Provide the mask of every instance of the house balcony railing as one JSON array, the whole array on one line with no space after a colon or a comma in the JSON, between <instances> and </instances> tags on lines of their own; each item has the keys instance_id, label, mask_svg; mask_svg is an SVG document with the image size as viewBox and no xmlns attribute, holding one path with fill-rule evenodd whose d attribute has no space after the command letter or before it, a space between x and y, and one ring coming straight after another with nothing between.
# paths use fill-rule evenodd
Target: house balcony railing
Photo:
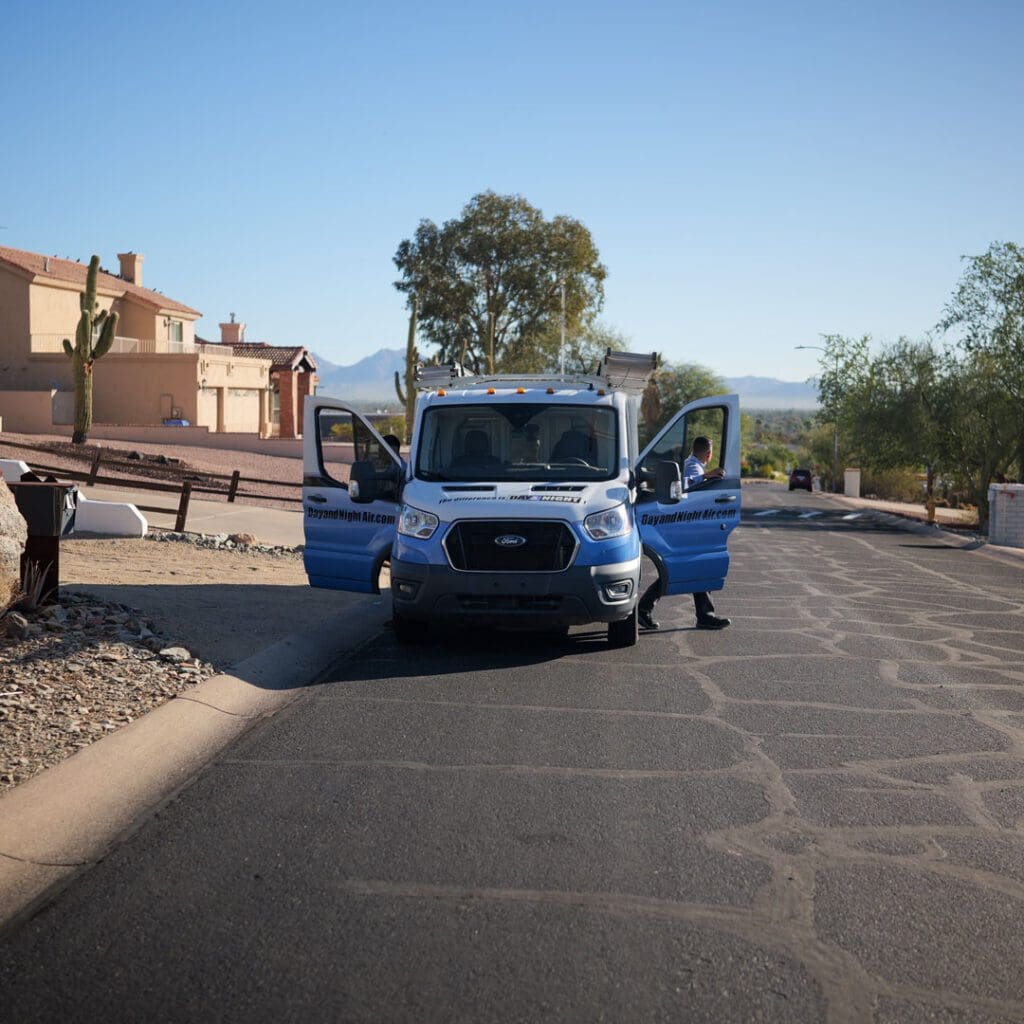
<instances>
[{"instance_id":1,"label":"house balcony railing","mask_svg":"<svg viewBox=\"0 0 1024 1024\"><path fill-rule=\"evenodd\" d=\"M174 341L163 339L144 339L116 336L109 352L119 354L193 354L211 350L222 350L220 346L205 345L200 343ZM30 339L30 352L34 354L63 353L63 338L70 338L73 345L74 333L69 334L31 334Z\"/></svg>"}]
</instances>

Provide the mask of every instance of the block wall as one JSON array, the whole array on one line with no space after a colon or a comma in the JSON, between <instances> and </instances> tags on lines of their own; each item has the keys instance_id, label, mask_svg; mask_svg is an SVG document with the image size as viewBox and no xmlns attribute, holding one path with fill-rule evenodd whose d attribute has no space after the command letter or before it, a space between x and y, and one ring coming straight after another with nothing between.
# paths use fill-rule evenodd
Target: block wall
<instances>
[{"instance_id":1,"label":"block wall","mask_svg":"<svg viewBox=\"0 0 1024 1024\"><path fill-rule=\"evenodd\" d=\"M988 494L990 507L989 530L989 542L996 545L1024 548L1024 484L995 484L990 486Z\"/></svg>"}]
</instances>

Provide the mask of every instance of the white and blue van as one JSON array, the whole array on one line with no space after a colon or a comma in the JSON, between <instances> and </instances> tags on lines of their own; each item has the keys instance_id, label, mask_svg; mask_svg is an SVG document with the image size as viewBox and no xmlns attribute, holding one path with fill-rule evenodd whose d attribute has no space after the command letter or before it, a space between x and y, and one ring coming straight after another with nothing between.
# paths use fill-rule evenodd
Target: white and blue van
<instances>
[{"instance_id":1,"label":"white and blue van","mask_svg":"<svg viewBox=\"0 0 1024 1024\"><path fill-rule=\"evenodd\" d=\"M737 395L701 399L683 408L642 451L638 450L639 397L657 362L655 356L610 352L595 376L466 377L459 366L422 367L412 444L403 460L365 418L343 401L318 395L306 398L304 414L304 563L312 586L368 593L379 592L382 569L389 564L394 630L402 643L422 637L429 623L443 620L529 629L564 629L570 626L605 622L610 646L635 645L642 552L654 562L669 595L722 589L728 570L727 538L740 519L740 419ZM708 435L723 476L683 490L680 467L697 435Z\"/></svg>"}]
</instances>

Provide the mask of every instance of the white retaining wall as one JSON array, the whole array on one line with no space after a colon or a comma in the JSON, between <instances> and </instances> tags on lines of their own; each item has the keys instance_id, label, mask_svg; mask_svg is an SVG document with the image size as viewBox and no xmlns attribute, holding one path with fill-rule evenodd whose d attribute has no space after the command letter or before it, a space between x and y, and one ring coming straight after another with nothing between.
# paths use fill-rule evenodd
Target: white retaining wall
<instances>
[{"instance_id":1,"label":"white retaining wall","mask_svg":"<svg viewBox=\"0 0 1024 1024\"><path fill-rule=\"evenodd\" d=\"M1024 484L994 484L989 487L988 495L990 508L988 537L991 544L1014 547L1024 547Z\"/></svg>"},{"instance_id":2,"label":"white retaining wall","mask_svg":"<svg viewBox=\"0 0 1024 1024\"><path fill-rule=\"evenodd\" d=\"M148 532L148 522L133 504L91 500L79 493L73 533L93 534L105 536L142 538Z\"/></svg>"},{"instance_id":3,"label":"white retaining wall","mask_svg":"<svg viewBox=\"0 0 1024 1024\"><path fill-rule=\"evenodd\" d=\"M133 504L91 500L78 492L74 532L116 537L144 537L148 530L148 522ZM29 467L24 461L0 459L0 473L6 482L18 482Z\"/></svg>"},{"instance_id":4,"label":"white retaining wall","mask_svg":"<svg viewBox=\"0 0 1024 1024\"><path fill-rule=\"evenodd\" d=\"M0 459L0 473L6 482L19 482L23 474L28 472L30 467L24 461Z\"/></svg>"}]
</instances>

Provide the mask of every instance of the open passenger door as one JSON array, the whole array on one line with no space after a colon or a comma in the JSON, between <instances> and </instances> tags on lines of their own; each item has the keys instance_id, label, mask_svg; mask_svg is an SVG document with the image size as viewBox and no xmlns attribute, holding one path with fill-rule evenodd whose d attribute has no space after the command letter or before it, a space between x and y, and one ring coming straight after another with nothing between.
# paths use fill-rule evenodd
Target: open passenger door
<instances>
[{"instance_id":1,"label":"open passenger door","mask_svg":"<svg viewBox=\"0 0 1024 1024\"><path fill-rule=\"evenodd\" d=\"M340 400L310 395L305 401L303 455L304 563L311 586L367 593L379 593L378 578L382 564L389 557L396 530L406 466L368 421Z\"/></svg>"},{"instance_id":2,"label":"open passenger door","mask_svg":"<svg viewBox=\"0 0 1024 1024\"><path fill-rule=\"evenodd\" d=\"M638 493L636 515L645 552L657 562L668 595L720 590L724 586L729 564L727 538L740 520L741 491L740 474L740 419L738 395L726 395L698 400L684 407L659 433L640 456L637 468ZM719 479L705 479L689 488L664 485L666 478L674 478L676 466L680 474L696 437L704 435L712 441L712 455L705 471L721 466L725 475Z\"/></svg>"}]
</instances>

